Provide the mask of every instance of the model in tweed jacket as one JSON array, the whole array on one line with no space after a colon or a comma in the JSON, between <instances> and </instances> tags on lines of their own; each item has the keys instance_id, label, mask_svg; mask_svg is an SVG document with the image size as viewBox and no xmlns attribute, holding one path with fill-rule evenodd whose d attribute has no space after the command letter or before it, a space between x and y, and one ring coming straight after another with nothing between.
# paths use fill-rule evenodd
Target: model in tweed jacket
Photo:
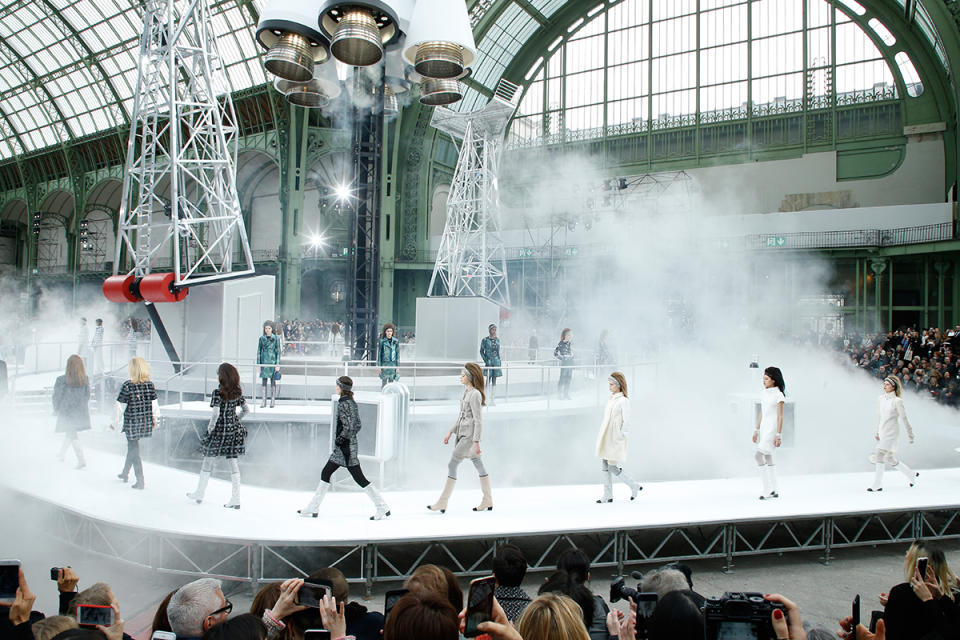
<instances>
[{"instance_id":1,"label":"model in tweed jacket","mask_svg":"<svg viewBox=\"0 0 960 640\"><path fill-rule=\"evenodd\" d=\"M388 323L383 329L378 343L377 358L377 365L379 368L379 376L381 380L381 389L388 383L398 380L399 376L397 367L399 366L399 342L395 334L395 327Z\"/></svg>"},{"instance_id":2,"label":"model in tweed jacket","mask_svg":"<svg viewBox=\"0 0 960 640\"><path fill-rule=\"evenodd\" d=\"M210 406L212 410L206 433L201 439L201 451L203 458L197 489L186 496L198 503L202 503L208 481L213 470L216 457L225 456L230 466L232 491L230 501L223 506L227 508L240 509L240 471L237 457L245 453L245 442L246 430L241 423L249 411L242 393L239 374L236 368L228 363L222 363L217 370L219 386L212 394Z\"/></svg>"},{"instance_id":3,"label":"model in tweed jacket","mask_svg":"<svg viewBox=\"0 0 960 640\"><path fill-rule=\"evenodd\" d=\"M456 436L454 450L448 465L448 475L445 486L437 502L426 507L430 510L444 513L457 479L457 468L464 459L470 459L477 470L481 485L483 496L481 503L473 511L490 511L493 507L489 476L483 464L481 457L480 441L482 433L482 407L485 403L483 370L476 364L467 362L460 375L460 381L465 388L460 404L460 412L457 420L443 441L445 445L449 443L451 437Z\"/></svg>"},{"instance_id":4,"label":"model in tweed jacket","mask_svg":"<svg viewBox=\"0 0 960 640\"><path fill-rule=\"evenodd\" d=\"M500 351L501 345L500 339L497 335L497 327L494 323L488 326L488 336L482 339L480 345L480 355L484 363L486 373L485 390L488 402L491 406L495 404L495 394L497 378L502 376Z\"/></svg>"},{"instance_id":5,"label":"model in tweed jacket","mask_svg":"<svg viewBox=\"0 0 960 640\"><path fill-rule=\"evenodd\" d=\"M128 364L128 372L130 379L123 383L117 398L114 415L110 428L115 429L122 415L122 430L127 440L127 453L122 472L116 477L127 483L130 468L134 470L136 481L131 488L144 489L144 477L139 445L140 439L149 438L156 427L159 408L156 390L150 379L150 367L143 358L133 357Z\"/></svg>"},{"instance_id":6,"label":"model in tweed jacket","mask_svg":"<svg viewBox=\"0 0 960 640\"><path fill-rule=\"evenodd\" d=\"M257 361L258 365L272 365L260 367L260 376L262 383L262 399L261 408L265 408L267 401L267 383L270 382L270 407L274 409L276 398L276 376L279 371L279 366L281 359L281 350L279 337L273 333L273 325L268 321L263 324L263 333L258 340Z\"/></svg>"},{"instance_id":7,"label":"model in tweed jacket","mask_svg":"<svg viewBox=\"0 0 960 640\"><path fill-rule=\"evenodd\" d=\"M389 507L377 489L364 475L359 463L358 454L358 434L361 428L358 408L353 396L353 380L346 375L337 379L335 391L338 397L335 412L336 418L333 448L330 456L321 473L321 480L307 506L297 512L303 517L317 517L319 507L330 488L333 473L341 467L346 467L356 483L363 489L376 507L376 514L369 519L379 520L390 515Z\"/></svg>"}]
</instances>

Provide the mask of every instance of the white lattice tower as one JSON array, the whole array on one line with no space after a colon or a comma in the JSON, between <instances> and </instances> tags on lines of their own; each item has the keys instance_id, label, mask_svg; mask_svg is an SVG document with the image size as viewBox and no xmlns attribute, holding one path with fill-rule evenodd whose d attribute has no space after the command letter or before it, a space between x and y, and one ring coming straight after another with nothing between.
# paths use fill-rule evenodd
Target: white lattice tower
<instances>
[{"instance_id":1,"label":"white lattice tower","mask_svg":"<svg viewBox=\"0 0 960 640\"><path fill-rule=\"evenodd\" d=\"M478 296L487 298L503 306L510 307L510 296L507 279L505 247L501 236L500 205L498 180L506 127L516 108L513 99L517 87L501 82L496 95L480 112L458 113L446 108L436 108L431 122L434 127L462 141L446 207L446 221L428 292L432 296Z\"/></svg>"},{"instance_id":2,"label":"white lattice tower","mask_svg":"<svg viewBox=\"0 0 960 640\"><path fill-rule=\"evenodd\" d=\"M212 31L208 0L147 0L144 4L144 25L140 43L140 62L132 114L118 230L114 274L121 272L121 251L126 248L133 265L125 272L142 276L172 261L176 285L182 286L253 273L253 263L236 189L237 121L229 84ZM242 264L234 265L234 251L240 251Z\"/></svg>"}]
</instances>

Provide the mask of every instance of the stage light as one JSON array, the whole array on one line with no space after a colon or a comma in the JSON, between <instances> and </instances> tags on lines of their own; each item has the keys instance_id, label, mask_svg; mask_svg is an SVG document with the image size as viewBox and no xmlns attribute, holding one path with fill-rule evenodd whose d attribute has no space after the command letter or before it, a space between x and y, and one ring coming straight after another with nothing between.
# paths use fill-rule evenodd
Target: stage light
<instances>
[{"instance_id":1,"label":"stage light","mask_svg":"<svg viewBox=\"0 0 960 640\"><path fill-rule=\"evenodd\" d=\"M338 202L344 202L351 198L351 191L349 187L345 184L341 184L334 187L334 194Z\"/></svg>"},{"instance_id":2,"label":"stage light","mask_svg":"<svg viewBox=\"0 0 960 640\"><path fill-rule=\"evenodd\" d=\"M292 104L308 108L321 108L341 94L341 87L336 77L336 71L333 65L317 65L312 79L307 82L301 83L292 82L278 77L274 81L274 87Z\"/></svg>"},{"instance_id":3,"label":"stage light","mask_svg":"<svg viewBox=\"0 0 960 640\"><path fill-rule=\"evenodd\" d=\"M402 34L400 20L410 18L414 0L325 0L321 5L318 22L321 29L331 42L330 49L335 58L351 66L369 66L377 63L382 59L385 47L397 42Z\"/></svg>"},{"instance_id":4,"label":"stage light","mask_svg":"<svg viewBox=\"0 0 960 640\"><path fill-rule=\"evenodd\" d=\"M310 236L309 242L311 247L316 250L324 246L325 244L325 239L322 234L314 234Z\"/></svg>"},{"instance_id":5,"label":"stage light","mask_svg":"<svg viewBox=\"0 0 960 640\"><path fill-rule=\"evenodd\" d=\"M257 27L256 37L258 42L269 51L264 57L264 67L271 73L290 82L306 82L312 79L315 65L325 63L329 59L328 40L317 27L317 18L323 0L275 0L264 9Z\"/></svg>"},{"instance_id":6,"label":"stage light","mask_svg":"<svg viewBox=\"0 0 960 640\"><path fill-rule=\"evenodd\" d=\"M404 56L420 75L428 78L441 79L456 79L473 63L476 53L476 47L465 3L451 0L417 0L404 50Z\"/></svg>"}]
</instances>

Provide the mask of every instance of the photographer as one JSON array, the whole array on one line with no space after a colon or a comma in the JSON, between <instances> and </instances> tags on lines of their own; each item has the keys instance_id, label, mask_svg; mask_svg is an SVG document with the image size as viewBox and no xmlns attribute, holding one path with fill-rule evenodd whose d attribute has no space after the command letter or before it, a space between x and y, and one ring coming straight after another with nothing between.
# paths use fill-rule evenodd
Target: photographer
<instances>
[{"instance_id":1,"label":"photographer","mask_svg":"<svg viewBox=\"0 0 960 640\"><path fill-rule=\"evenodd\" d=\"M573 580L579 583L589 591L588 583L590 579L590 563L589 558L585 552L578 548L572 548L563 552L558 559L557 568L567 572ZM592 640L605 640L609 637L606 625L606 620L609 608L602 596L590 593L593 597L593 605L592 612L584 605L584 618L589 621L587 628Z\"/></svg>"}]
</instances>

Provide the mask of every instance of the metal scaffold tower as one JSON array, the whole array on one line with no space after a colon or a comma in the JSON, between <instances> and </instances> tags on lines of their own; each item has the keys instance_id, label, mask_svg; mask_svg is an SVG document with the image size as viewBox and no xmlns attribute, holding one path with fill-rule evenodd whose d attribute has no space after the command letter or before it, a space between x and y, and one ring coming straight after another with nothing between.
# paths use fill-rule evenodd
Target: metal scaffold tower
<instances>
[{"instance_id":1,"label":"metal scaffold tower","mask_svg":"<svg viewBox=\"0 0 960 640\"><path fill-rule=\"evenodd\" d=\"M208 0L146 0L144 6L137 84L135 91L118 228L114 274L124 273L142 277L159 268L172 269L175 288L254 273L253 262L236 189L237 121L226 73L216 47ZM234 251L240 252L240 264L234 264ZM125 248L127 263L120 263Z\"/></svg>"},{"instance_id":2,"label":"metal scaffold tower","mask_svg":"<svg viewBox=\"0 0 960 640\"><path fill-rule=\"evenodd\" d=\"M494 96L485 108L475 112L458 113L446 108L435 109L431 125L461 142L456 166L446 207L446 221L428 292L428 296L477 296L487 298L503 306L510 307L505 250L501 235L500 204L498 180L506 127L515 110L516 85L502 80Z\"/></svg>"}]
</instances>

